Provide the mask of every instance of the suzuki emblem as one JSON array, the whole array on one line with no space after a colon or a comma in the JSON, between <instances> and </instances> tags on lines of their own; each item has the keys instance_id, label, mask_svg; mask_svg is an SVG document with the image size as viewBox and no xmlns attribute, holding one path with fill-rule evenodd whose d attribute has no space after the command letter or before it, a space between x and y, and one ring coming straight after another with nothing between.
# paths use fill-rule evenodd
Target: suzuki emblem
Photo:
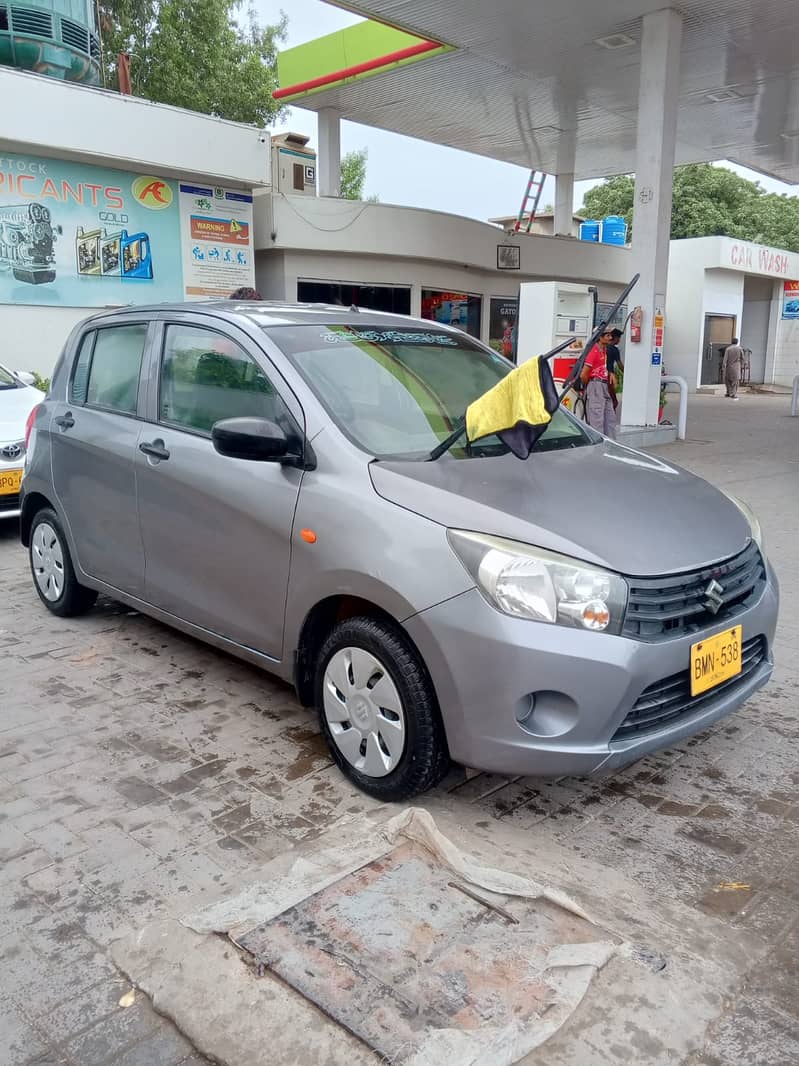
<instances>
[{"instance_id":1,"label":"suzuki emblem","mask_svg":"<svg viewBox=\"0 0 799 1066\"><path fill-rule=\"evenodd\" d=\"M723 595L724 588L717 580L713 579L709 584L705 590L704 597L705 595L704 604L705 608L715 616L724 604Z\"/></svg>"}]
</instances>

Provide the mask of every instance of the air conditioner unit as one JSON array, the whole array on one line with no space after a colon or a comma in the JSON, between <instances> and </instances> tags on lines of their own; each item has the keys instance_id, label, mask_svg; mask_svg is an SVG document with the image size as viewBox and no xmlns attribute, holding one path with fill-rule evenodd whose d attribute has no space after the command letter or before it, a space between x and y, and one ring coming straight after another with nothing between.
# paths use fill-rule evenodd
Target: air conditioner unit
<instances>
[{"instance_id":1,"label":"air conditioner unit","mask_svg":"<svg viewBox=\"0 0 799 1066\"><path fill-rule=\"evenodd\" d=\"M307 147L309 138L304 135L290 132L274 135L271 140L272 148L272 182L274 191L290 195L299 195L316 196L316 178L317 160L316 151Z\"/></svg>"}]
</instances>

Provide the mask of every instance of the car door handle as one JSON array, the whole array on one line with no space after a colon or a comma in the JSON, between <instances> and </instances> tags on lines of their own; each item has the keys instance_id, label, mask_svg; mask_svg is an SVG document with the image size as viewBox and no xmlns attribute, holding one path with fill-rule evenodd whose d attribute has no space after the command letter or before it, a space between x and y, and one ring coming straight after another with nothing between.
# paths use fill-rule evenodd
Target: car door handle
<instances>
[{"instance_id":1,"label":"car door handle","mask_svg":"<svg viewBox=\"0 0 799 1066\"><path fill-rule=\"evenodd\" d=\"M165 446L163 440L157 439L151 442L143 442L139 444L139 450L151 458L161 461L169 460L170 452Z\"/></svg>"},{"instance_id":2,"label":"car door handle","mask_svg":"<svg viewBox=\"0 0 799 1066\"><path fill-rule=\"evenodd\" d=\"M76 424L71 412L67 411L64 415L56 417L54 421L57 426L63 430L66 430L71 428Z\"/></svg>"}]
</instances>

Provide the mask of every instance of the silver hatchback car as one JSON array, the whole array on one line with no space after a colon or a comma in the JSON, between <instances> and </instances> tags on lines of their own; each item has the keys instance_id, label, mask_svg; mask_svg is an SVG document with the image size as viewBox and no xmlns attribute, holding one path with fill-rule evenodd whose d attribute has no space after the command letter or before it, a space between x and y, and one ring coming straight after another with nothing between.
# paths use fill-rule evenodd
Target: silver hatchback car
<instances>
[{"instance_id":1,"label":"silver hatchback car","mask_svg":"<svg viewBox=\"0 0 799 1066\"><path fill-rule=\"evenodd\" d=\"M101 592L292 681L304 705L316 707L335 762L363 790L388 801L408 798L439 781L450 761L504 774L581 775L610 770L684 739L737 708L771 676L779 593L756 519L745 506L672 464L609 442L561 409L524 463L496 437L441 449L468 405L513 369L507 360L457 330L424 321L342 308L224 303L130 308L98 314L75 328L60 357L48 395L29 420L21 524L36 590L47 609L62 617L87 611Z\"/></svg>"}]
</instances>

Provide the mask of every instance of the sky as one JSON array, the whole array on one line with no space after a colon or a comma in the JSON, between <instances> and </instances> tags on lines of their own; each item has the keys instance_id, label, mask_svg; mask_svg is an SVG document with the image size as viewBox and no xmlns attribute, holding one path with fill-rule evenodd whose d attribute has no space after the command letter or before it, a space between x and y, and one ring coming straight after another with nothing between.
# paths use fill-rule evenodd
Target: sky
<instances>
[{"instance_id":1,"label":"sky","mask_svg":"<svg viewBox=\"0 0 799 1066\"><path fill-rule=\"evenodd\" d=\"M368 153L366 195L377 195L382 202L439 210L482 220L516 214L530 173L520 167L350 122L343 120L341 131L342 152L366 148ZM320 0L291 0L288 12L288 36L282 47L292 47L359 22L359 18ZM312 146L318 145L316 113L295 107L273 127L273 132L292 131L308 135ZM796 194L796 188L727 162L729 168L751 180L758 180L766 190ZM261 23L274 23L279 19L282 5L272 0L254 0L254 7ZM575 209L580 208L585 192L597 182L577 182L575 188ZM542 195L542 206L554 202L554 178L548 177Z\"/></svg>"}]
</instances>

